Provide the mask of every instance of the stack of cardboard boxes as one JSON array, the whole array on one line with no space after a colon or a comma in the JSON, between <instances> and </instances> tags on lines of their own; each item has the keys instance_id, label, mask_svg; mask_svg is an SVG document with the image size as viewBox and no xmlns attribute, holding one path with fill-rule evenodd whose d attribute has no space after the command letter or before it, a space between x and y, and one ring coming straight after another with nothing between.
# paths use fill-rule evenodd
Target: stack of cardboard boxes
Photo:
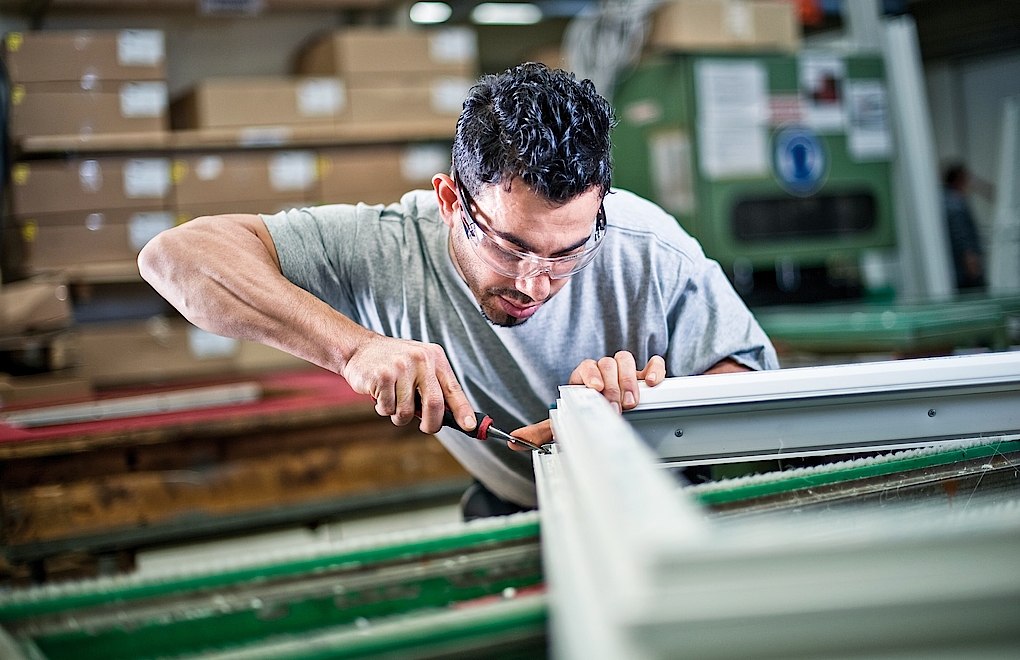
<instances>
[{"instance_id":1,"label":"stack of cardboard boxes","mask_svg":"<svg viewBox=\"0 0 1020 660\"><path fill-rule=\"evenodd\" d=\"M131 261L149 238L173 224L170 160L164 157L126 157L105 156L94 158L75 158L67 160L40 160L15 163L11 172L13 217L5 224L6 240L23 245L21 270L28 273L53 269L76 269L103 262Z\"/></svg>"},{"instance_id":2,"label":"stack of cardboard boxes","mask_svg":"<svg viewBox=\"0 0 1020 660\"><path fill-rule=\"evenodd\" d=\"M477 46L474 32L463 28L450 28L435 30L404 30L363 28L338 31L314 42L304 49L297 58L297 72L302 75L337 76L344 80L348 91L351 123L390 124L408 122L444 122L452 125L459 115L463 100L474 81L477 69Z\"/></svg>"},{"instance_id":3,"label":"stack of cardboard boxes","mask_svg":"<svg viewBox=\"0 0 1020 660\"><path fill-rule=\"evenodd\" d=\"M10 133L13 139L47 135L90 135L128 133L141 137L165 135L168 115L163 32L154 30L125 30L117 31L61 31L6 34L5 61L11 80ZM5 225L5 242L21 243L21 262L13 271L31 272L111 261L132 260L148 236L171 225L169 163L166 158L102 157L17 162L11 169L12 217Z\"/></svg>"},{"instance_id":4,"label":"stack of cardboard boxes","mask_svg":"<svg viewBox=\"0 0 1020 660\"><path fill-rule=\"evenodd\" d=\"M47 135L83 135L119 133L162 134L167 128L167 94L163 33L155 30L124 30L120 31L92 31L14 32L5 36L5 59L11 84L10 135L14 138Z\"/></svg>"},{"instance_id":5,"label":"stack of cardboard boxes","mask_svg":"<svg viewBox=\"0 0 1020 660\"><path fill-rule=\"evenodd\" d=\"M10 214L3 226L5 249L16 257L5 262L7 273L69 277L72 282L96 282L97 275L132 273L139 249L158 232L200 216L227 213L267 213L319 203L393 203L409 190L430 187L433 174L450 170L450 143L435 142L436 135L452 135L464 98L477 73L475 34L468 30L400 30L375 28L339 31L313 42L298 55L295 77L210 79L203 81L171 107L176 128L189 129L185 134L166 131L168 119L162 33L152 31L11 33L6 38L5 59L12 78L12 136L15 147L21 138L45 135L76 136L77 155L34 153L11 166ZM297 365L297 360L271 349L208 335L180 319L140 319L130 301L103 305L127 311L118 320L86 318L61 352L87 382L98 385ZM130 152L130 137L120 153L88 153L89 136L116 133L163 136L163 142L139 139L147 151ZM105 302L104 284L72 285L78 314L81 290ZM237 148L202 148L204 136L222 145L228 134ZM358 144L344 144L353 134ZM65 323L71 316L65 300Z\"/></svg>"},{"instance_id":6,"label":"stack of cardboard boxes","mask_svg":"<svg viewBox=\"0 0 1020 660\"><path fill-rule=\"evenodd\" d=\"M325 137L333 135L337 126L349 120L349 112L346 89L342 80L335 77L223 77L203 80L185 95L172 104L172 117L174 129L239 129L238 142L251 143L266 139L273 128L280 140L286 139L293 128L300 127L315 130Z\"/></svg>"},{"instance_id":7,"label":"stack of cardboard boxes","mask_svg":"<svg viewBox=\"0 0 1020 660\"><path fill-rule=\"evenodd\" d=\"M175 209L178 224L200 216L228 213L274 213L283 209L306 206L316 198L318 183L318 167L316 151L310 150L260 151L210 152L178 155L173 162L172 175L174 186Z\"/></svg>"}]
</instances>

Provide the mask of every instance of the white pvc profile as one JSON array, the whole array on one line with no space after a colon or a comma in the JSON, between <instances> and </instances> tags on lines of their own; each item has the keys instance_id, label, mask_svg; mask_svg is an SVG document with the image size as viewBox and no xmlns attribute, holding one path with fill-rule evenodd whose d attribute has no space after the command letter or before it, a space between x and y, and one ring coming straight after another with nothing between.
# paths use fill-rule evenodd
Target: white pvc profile
<instances>
[{"instance_id":1,"label":"white pvc profile","mask_svg":"<svg viewBox=\"0 0 1020 660\"><path fill-rule=\"evenodd\" d=\"M681 464L730 461L760 457L829 454L922 446L935 443L1020 432L1020 353L996 353L975 355L789 369L772 371L670 378L655 388L642 387L639 406L624 415L639 435L662 459Z\"/></svg>"},{"instance_id":2,"label":"white pvc profile","mask_svg":"<svg viewBox=\"0 0 1020 660\"><path fill-rule=\"evenodd\" d=\"M933 505L929 511L865 508L852 512L722 521L711 519L656 467L656 456L597 393L580 387L564 387L552 418L558 448L550 455L535 455L543 539L543 555L550 594L554 656L561 659L698 657L703 659L808 657L821 658L1009 657L1020 652L1020 506L1016 501L990 507L968 507L965 493L958 494L958 506Z\"/></svg>"}]
</instances>

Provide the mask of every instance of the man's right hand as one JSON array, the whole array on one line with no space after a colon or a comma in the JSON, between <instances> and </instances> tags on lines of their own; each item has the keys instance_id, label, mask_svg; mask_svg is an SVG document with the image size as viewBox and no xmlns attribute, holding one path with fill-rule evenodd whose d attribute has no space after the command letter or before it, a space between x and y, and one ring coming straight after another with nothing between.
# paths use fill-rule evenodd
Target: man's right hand
<instances>
[{"instance_id":1,"label":"man's right hand","mask_svg":"<svg viewBox=\"0 0 1020 660\"><path fill-rule=\"evenodd\" d=\"M376 402L375 411L382 416L389 416L395 425L402 426L410 422L415 415L416 393L421 397L421 431L434 434L441 428L446 406L450 409L464 430L472 430L477 425L474 411L457 380L443 348L439 345L392 338L369 332L359 343L342 370L342 374L355 391L372 396Z\"/></svg>"}]
</instances>

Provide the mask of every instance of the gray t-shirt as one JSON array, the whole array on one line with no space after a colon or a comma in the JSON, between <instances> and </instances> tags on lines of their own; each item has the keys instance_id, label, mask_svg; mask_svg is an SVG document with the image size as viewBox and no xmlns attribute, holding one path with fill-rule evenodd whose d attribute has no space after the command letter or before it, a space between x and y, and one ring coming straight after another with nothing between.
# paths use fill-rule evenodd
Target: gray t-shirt
<instances>
[{"instance_id":1,"label":"gray t-shirt","mask_svg":"<svg viewBox=\"0 0 1020 660\"><path fill-rule=\"evenodd\" d=\"M448 251L449 228L442 221L434 191L413 191L391 206L331 205L287 211L263 218L274 240L285 277L359 324L382 335L442 344L469 402L492 417L496 426L508 431L546 419L559 387L584 359L611 356L621 349L632 352L640 369L654 355L664 356L668 376L700 374L727 356L755 370L779 367L773 346L715 262L705 257L698 243L659 207L626 191L616 190L605 199L608 228L601 251L589 266L576 275L524 324L509 328L494 326L482 316L477 301L455 268ZM527 506L536 505L530 452L515 452L499 442L482 442L445 427L437 437L478 480L500 497Z\"/></svg>"}]
</instances>

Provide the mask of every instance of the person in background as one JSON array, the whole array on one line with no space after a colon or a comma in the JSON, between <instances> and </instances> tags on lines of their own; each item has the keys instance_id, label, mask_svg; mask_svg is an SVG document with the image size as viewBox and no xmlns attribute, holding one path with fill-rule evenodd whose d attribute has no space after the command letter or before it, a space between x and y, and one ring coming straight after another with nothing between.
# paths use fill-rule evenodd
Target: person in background
<instances>
[{"instance_id":1,"label":"person in background","mask_svg":"<svg viewBox=\"0 0 1020 660\"><path fill-rule=\"evenodd\" d=\"M962 164L954 164L946 168L943 180L944 203L955 272L957 290L981 289L985 288L984 260L980 237L967 199L970 183L970 174Z\"/></svg>"}]
</instances>

